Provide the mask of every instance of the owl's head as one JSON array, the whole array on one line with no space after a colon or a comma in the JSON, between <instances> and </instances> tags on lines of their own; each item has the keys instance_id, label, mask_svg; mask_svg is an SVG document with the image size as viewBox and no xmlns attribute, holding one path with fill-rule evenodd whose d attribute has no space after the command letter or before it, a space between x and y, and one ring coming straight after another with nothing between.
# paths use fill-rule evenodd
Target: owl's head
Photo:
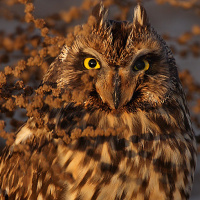
<instances>
[{"instance_id":1,"label":"owl's head","mask_svg":"<svg viewBox=\"0 0 200 200\"><path fill-rule=\"evenodd\" d=\"M141 5L137 5L134 11L134 15L133 22L107 20L107 13L102 4L98 4L93 10L87 24L76 27L73 36L73 40L70 46L64 46L62 52L51 66L48 72L45 76L43 82L55 82L59 88L77 92L75 94L84 93L86 97L81 101L85 105L92 105L95 107L110 111L125 110L133 110L137 108L158 106L169 99L172 93L176 91L179 83L176 66L171 52L163 40L150 25L145 9ZM75 96L72 101L77 101Z\"/></svg>"}]
</instances>

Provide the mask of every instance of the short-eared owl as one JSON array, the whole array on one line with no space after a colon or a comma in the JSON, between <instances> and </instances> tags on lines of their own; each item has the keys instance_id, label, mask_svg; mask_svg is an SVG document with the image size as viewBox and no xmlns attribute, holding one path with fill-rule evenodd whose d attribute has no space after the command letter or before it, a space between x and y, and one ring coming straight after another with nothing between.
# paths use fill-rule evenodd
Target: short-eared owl
<instances>
[{"instance_id":1,"label":"short-eared owl","mask_svg":"<svg viewBox=\"0 0 200 200\"><path fill-rule=\"evenodd\" d=\"M71 45L64 46L61 53L52 64L45 75L41 85L51 86L53 95L53 90L61 91L58 96L62 101L61 107L52 109L45 102L41 112L43 111L43 126L37 126L38 119L32 117L27 122L17 133L14 143L5 149L0 162L0 191L1 199L29 199L40 200L44 199L77 200L115 200L119 199L130 200L184 200L189 199L192 185L196 159L196 149L194 136L186 101L178 75L175 61L170 50L162 38L158 35L149 22L145 9L140 4L135 7L133 22L108 20L103 5L99 4L93 10L87 24L75 28Z\"/></svg>"}]
</instances>

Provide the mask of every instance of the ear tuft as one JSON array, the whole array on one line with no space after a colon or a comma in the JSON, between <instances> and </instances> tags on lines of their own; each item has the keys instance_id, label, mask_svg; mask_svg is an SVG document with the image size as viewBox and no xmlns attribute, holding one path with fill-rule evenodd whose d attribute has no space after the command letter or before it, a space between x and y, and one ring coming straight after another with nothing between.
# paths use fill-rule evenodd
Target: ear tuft
<instances>
[{"instance_id":1,"label":"ear tuft","mask_svg":"<svg viewBox=\"0 0 200 200\"><path fill-rule=\"evenodd\" d=\"M107 17L107 13L108 13L103 4L102 1L94 7L92 11L92 15L96 18L97 22L98 27L99 26L102 26L104 23Z\"/></svg>"},{"instance_id":2,"label":"ear tuft","mask_svg":"<svg viewBox=\"0 0 200 200\"><path fill-rule=\"evenodd\" d=\"M139 4L135 7L134 12L134 17L133 21L134 25L140 24L138 25L142 26L148 26L150 25L147 15L145 8L141 5Z\"/></svg>"}]
</instances>

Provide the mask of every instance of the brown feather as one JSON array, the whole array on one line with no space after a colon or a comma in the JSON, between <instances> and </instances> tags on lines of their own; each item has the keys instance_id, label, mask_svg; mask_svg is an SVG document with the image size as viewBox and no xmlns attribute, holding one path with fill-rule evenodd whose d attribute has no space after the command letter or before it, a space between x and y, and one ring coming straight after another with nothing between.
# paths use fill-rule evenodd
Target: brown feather
<instances>
[{"instance_id":1,"label":"brown feather","mask_svg":"<svg viewBox=\"0 0 200 200\"><path fill-rule=\"evenodd\" d=\"M93 12L89 19L88 24L78 28L74 33L74 40L70 46L64 46L62 52L52 64L44 77L42 86L50 85L45 93L40 111L42 119L30 118L27 122L18 132L14 144L5 150L0 163L0 176L1 198L16 199L49 199L84 200L95 199L156 200L188 200L190 195L196 163L196 144L184 93L179 79L175 61L171 52L163 40L150 25L145 9L140 4L136 7L133 22L118 22L106 19L106 11L101 4L94 8ZM101 68L88 70L84 65L85 58L94 58L99 64ZM148 69L135 70L136 62L145 60L150 64ZM48 102L56 100L52 109ZM44 125L39 126L40 119Z\"/></svg>"}]
</instances>

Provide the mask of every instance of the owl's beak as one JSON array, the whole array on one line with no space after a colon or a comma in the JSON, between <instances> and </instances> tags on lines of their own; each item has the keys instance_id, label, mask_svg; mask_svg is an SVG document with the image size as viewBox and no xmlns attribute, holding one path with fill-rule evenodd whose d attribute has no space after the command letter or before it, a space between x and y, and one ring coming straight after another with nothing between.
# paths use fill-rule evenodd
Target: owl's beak
<instances>
[{"instance_id":1,"label":"owl's beak","mask_svg":"<svg viewBox=\"0 0 200 200\"><path fill-rule=\"evenodd\" d=\"M120 89L121 81L119 76L117 72L114 77L114 83L113 81L114 87L114 91L112 95L113 99L113 101L115 109L117 109L119 106L120 101L121 97Z\"/></svg>"},{"instance_id":2,"label":"owl's beak","mask_svg":"<svg viewBox=\"0 0 200 200\"><path fill-rule=\"evenodd\" d=\"M114 70L112 69L103 73L97 80L95 85L96 89L97 92L103 103L105 103L109 106L111 110L117 110L124 106L127 102L129 102L132 97L134 89L134 85L132 81L135 79L130 79L129 74L130 74L128 70L123 68L118 67L118 68Z\"/></svg>"}]
</instances>

